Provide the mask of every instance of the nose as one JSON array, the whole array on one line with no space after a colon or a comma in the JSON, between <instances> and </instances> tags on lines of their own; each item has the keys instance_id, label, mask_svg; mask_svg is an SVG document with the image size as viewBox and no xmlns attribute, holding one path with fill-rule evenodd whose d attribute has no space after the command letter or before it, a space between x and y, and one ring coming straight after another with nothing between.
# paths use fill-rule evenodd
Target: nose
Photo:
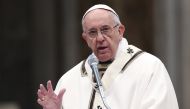
<instances>
[{"instance_id":1,"label":"nose","mask_svg":"<svg viewBox=\"0 0 190 109\"><path fill-rule=\"evenodd\" d=\"M96 40L100 42L104 41L104 36L99 30L96 38L98 38Z\"/></svg>"}]
</instances>

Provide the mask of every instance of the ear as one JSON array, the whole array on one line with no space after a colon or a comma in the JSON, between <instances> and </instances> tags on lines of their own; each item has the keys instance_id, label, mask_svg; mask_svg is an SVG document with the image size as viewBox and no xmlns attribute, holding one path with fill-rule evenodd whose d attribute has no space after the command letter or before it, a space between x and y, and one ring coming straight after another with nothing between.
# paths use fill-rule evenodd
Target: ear
<instances>
[{"instance_id":1,"label":"ear","mask_svg":"<svg viewBox=\"0 0 190 109\"><path fill-rule=\"evenodd\" d=\"M82 35L83 39L87 42L87 37L85 33L83 31Z\"/></svg>"},{"instance_id":2,"label":"ear","mask_svg":"<svg viewBox=\"0 0 190 109\"><path fill-rule=\"evenodd\" d=\"M119 30L119 34L122 38L123 37L125 30L125 26L121 24L119 27L118 32Z\"/></svg>"}]
</instances>

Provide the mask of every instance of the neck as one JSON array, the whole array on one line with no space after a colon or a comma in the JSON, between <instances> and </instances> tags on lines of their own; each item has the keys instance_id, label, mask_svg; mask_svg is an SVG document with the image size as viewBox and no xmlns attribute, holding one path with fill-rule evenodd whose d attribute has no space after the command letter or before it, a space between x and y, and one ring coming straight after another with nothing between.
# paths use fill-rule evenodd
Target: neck
<instances>
[{"instance_id":1,"label":"neck","mask_svg":"<svg viewBox=\"0 0 190 109\"><path fill-rule=\"evenodd\" d=\"M99 64L109 64L113 62L113 60L110 60L102 62L100 60Z\"/></svg>"}]
</instances>

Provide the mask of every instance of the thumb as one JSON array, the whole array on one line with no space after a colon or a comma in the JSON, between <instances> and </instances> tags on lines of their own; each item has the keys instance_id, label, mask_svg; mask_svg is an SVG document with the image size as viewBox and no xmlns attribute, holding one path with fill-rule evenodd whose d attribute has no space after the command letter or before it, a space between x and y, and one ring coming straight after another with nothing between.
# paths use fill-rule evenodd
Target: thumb
<instances>
[{"instance_id":1,"label":"thumb","mask_svg":"<svg viewBox=\"0 0 190 109\"><path fill-rule=\"evenodd\" d=\"M63 90L62 88L58 94L58 99L62 99L63 96L66 90L66 89L63 88Z\"/></svg>"}]
</instances>

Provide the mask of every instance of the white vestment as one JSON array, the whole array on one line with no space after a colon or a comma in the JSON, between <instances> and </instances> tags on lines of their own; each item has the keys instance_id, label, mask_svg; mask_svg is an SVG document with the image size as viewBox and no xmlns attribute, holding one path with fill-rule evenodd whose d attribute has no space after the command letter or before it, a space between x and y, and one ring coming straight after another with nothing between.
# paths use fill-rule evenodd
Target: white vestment
<instances>
[{"instance_id":1,"label":"white vestment","mask_svg":"<svg viewBox=\"0 0 190 109\"><path fill-rule=\"evenodd\" d=\"M144 52L136 57L126 66L124 70L121 70L126 63L125 61L129 60L139 49L133 46L128 45L127 41L124 37L119 45L114 61L110 65L105 72L104 76L102 78L102 82L104 87L104 91L107 101L107 103L111 109L178 109L178 105L177 100L173 86L167 71L163 64L159 59L152 55L148 53ZM64 109L89 109L91 99L93 90L92 83L92 71L88 63L88 58L85 63L85 67L86 73L82 73L82 67L83 61L67 72L60 78L56 87L55 91L56 95L62 88L67 88L63 98L62 104ZM105 109L100 98L96 92L94 107L99 105ZM98 109L97 107L92 109Z\"/></svg>"}]
</instances>

